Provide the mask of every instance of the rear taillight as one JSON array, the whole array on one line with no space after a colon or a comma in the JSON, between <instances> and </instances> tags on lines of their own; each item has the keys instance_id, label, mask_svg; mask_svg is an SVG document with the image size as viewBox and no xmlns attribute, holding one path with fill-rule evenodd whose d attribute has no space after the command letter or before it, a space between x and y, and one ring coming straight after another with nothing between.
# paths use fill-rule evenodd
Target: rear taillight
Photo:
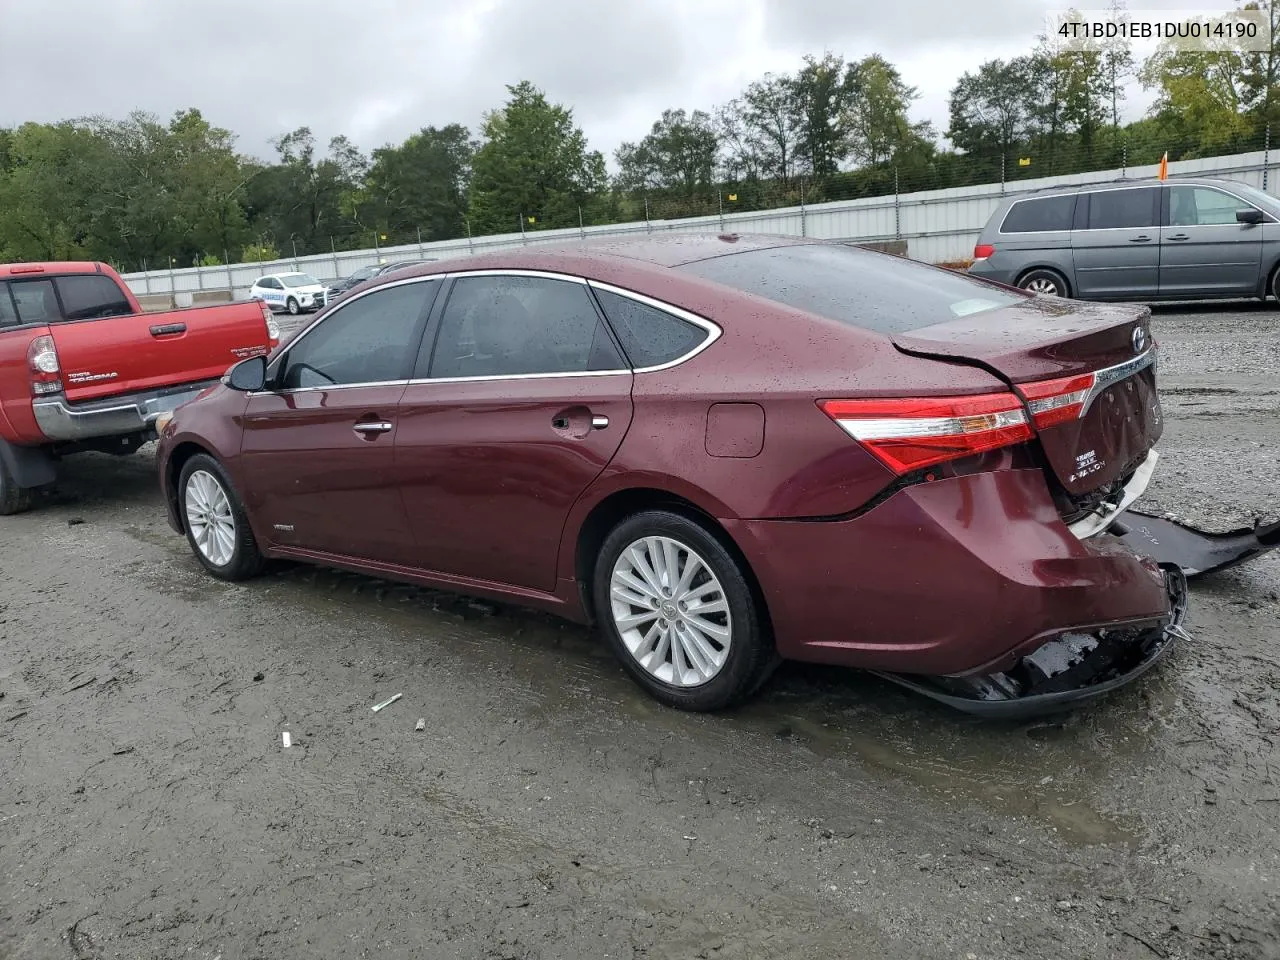
<instances>
[{"instance_id":1,"label":"rear taillight","mask_svg":"<svg viewBox=\"0 0 1280 960\"><path fill-rule=\"evenodd\" d=\"M1086 401L1096 382L1096 376L1092 373L1077 376L1018 385L1026 399L1036 428L1041 429L1077 419L1081 416Z\"/></svg>"},{"instance_id":2,"label":"rear taillight","mask_svg":"<svg viewBox=\"0 0 1280 960\"><path fill-rule=\"evenodd\" d=\"M939 463L986 452L1031 440L1033 435L1021 400L1011 392L954 397L847 400L820 401L820 408L865 448L896 474L901 475Z\"/></svg>"},{"instance_id":3,"label":"rear taillight","mask_svg":"<svg viewBox=\"0 0 1280 960\"><path fill-rule=\"evenodd\" d=\"M52 336L44 335L31 340L27 354L32 396L40 396L60 392L62 388L59 360Z\"/></svg>"},{"instance_id":4,"label":"rear taillight","mask_svg":"<svg viewBox=\"0 0 1280 960\"><path fill-rule=\"evenodd\" d=\"M995 249L994 245L986 244L976 244L974 250L974 259L979 260L988 258L995 253Z\"/></svg>"}]
</instances>

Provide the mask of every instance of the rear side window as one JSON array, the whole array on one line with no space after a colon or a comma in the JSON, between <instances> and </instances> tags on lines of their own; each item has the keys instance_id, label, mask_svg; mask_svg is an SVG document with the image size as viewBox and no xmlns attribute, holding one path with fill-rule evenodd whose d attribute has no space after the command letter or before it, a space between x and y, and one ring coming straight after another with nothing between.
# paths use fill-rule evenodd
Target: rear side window
<instances>
[{"instance_id":1,"label":"rear side window","mask_svg":"<svg viewBox=\"0 0 1280 960\"><path fill-rule=\"evenodd\" d=\"M1049 231L1067 231L1071 230L1076 197L1071 195L1030 199L1018 201L1008 211L1000 229L1002 233L1023 233Z\"/></svg>"},{"instance_id":2,"label":"rear side window","mask_svg":"<svg viewBox=\"0 0 1280 960\"><path fill-rule=\"evenodd\" d=\"M56 280L65 320L84 320L131 314L132 308L124 294L113 280L106 276L95 274L61 277Z\"/></svg>"},{"instance_id":3,"label":"rear side window","mask_svg":"<svg viewBox=\"0 0 1280 960\"><path fill-rule=\"evenodd\" d=\"M16 308L19 322L24 324L37 323L53 323L61 319L52 281L48 280L31 280L29 281L13 281L10 286L13 302Z\"/></svg>"},{"instance_id":4,"label":"rear side window","mask_svg":"<svg viewBox=\"0 0 1280 960\"><path fill-rule=\"evenodd\" d=\"M457 278L440 321L439 330L429 369L430 378L506 377L523 375L615 371L625 366L583 283L548 278L500 275Z\"/></svg>"},{"instance_id":5,"label":"rear side window","mask_svg":"<svg viewBox=\"0 0 1280 960\"><path fill-rule=\"evenodd\" d=\"M0 328L17 325L19 321L16 309L7 283L0 283Z\"/></svg>"},{"instance_id":6,"label":"rear side window","mask_svg":"<svg viewBox=\"0 0 1280 960\"><path fill-rule=\"evenodd\" d=\"M1151 188L1098 191L1089 195L1088 229L1127 229L1153 227L1157 221L1157 206L1158 190Z\"/></svg>"},{"instance_id":7,"label":"rear side window","mask_svg":"<svg viewBox=\"0 0 1280 960\"><path fill-rule=\"evenodd\" d=\"M595 293L632 366L638 368L658 366L675 360L689 353L710 336L708 331L671 314L627 297L606 290L596 289Z\"/></svg>"},{"instance_id":8,"label":"rear side window","mask_svg":"<svg viewBox=\"0 0 1280 960\"><path fill-rule=\"evenodd\" d=\"M952 320L966 315L1022 303L1031 295L985 283L966 275L891 256L838 244L799 244L723 256L681 265L678 269L728 287L848 325L885 334L900 333Z\"/></svg>"}]
</instances>

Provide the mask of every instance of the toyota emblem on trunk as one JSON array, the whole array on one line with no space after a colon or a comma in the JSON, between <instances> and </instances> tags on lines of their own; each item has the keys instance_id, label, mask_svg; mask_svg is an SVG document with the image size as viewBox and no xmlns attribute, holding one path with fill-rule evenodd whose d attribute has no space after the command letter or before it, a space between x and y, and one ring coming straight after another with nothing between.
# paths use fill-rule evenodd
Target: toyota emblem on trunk
<instances>
[{"instance_id":1,"label":"toyota emblem on trunk","mask_svg":"<svg viewBox=\"0 0 1280 960\"><path fill-rule=\"evenodd\" d=\"M1133 329L1131 340L1135 353L1141 353L1146 345L1147 336L1145 330L1140 326Z\"/></svg>"}]
</instances>

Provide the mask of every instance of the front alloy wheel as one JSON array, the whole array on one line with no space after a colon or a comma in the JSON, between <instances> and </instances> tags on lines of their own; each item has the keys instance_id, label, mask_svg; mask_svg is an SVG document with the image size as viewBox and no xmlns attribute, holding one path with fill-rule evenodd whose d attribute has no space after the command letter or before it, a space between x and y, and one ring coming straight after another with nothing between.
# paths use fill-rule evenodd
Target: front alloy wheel
<instances>
[{"instance_id":1,"label":"front alloy wheel","mask_svg":"<svg viewBox=\"0 0 1280 960\"><path fill-rule=\"evenodd\" d=\"M235 554L236 526L228 495L216 478L206 470L196 470L188 479L184 501L187 523L196 546L203 557L216 566L226 566Z\"/></svg>"},{"instance_id":2,"label":"front alloy wheel","mask_svg":"<svg viewBox=\"0 0 1280 960\"><path fill-rule=\"evenodd\" d=\"M184 463L177 486L178 501L188 541L195 555L205 569L218 578L228 580L242 580L254 576L262 570L265 560L258 547L239 497L221 466L214 458L206 454L197 454Z\"/></svg>"}]
</instances>

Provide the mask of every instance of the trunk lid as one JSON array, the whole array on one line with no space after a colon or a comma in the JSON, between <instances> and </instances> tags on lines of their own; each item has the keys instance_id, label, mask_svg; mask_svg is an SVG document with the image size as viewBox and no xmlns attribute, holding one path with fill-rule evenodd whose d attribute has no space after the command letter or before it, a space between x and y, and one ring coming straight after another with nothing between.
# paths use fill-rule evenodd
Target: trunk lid
<instances>
[{"instance_id":1,"label":"trunk lid","mask_svg":"<svg viewBox=\"0 0 1280 960\"><path fill-rule=\"evenodd\" d=\"M73 403L219 378L235 363L252 355L269 353L270 332L262 304L257 300L160 312L114 316L101 319L54 323L49 328L57 351L67 400Z\"/></svg>"},{"instance_id":2,"label":"trunk lid","mask_svg":"<svg viewBox=\"0 0 1280 960\"><path fill-rule=\"evenodd\" d=\"M1150 308L1130 305L1101 305L1049 298L1033 298L1015 306L985 311L894 336L894 344L905 353L983 367L1011 385L1030 405L1036 421L1033 426L1052 471L1066 492L1077 497L1112 486L1134 473L1161 436L1163 421L1155 379L1155 345L1150 333ZM1064 381L1055 392L1083 391L1083 408L1078 415L1047 417L1036 413L1045 381Z\"/></svg>"}]
</instances>

